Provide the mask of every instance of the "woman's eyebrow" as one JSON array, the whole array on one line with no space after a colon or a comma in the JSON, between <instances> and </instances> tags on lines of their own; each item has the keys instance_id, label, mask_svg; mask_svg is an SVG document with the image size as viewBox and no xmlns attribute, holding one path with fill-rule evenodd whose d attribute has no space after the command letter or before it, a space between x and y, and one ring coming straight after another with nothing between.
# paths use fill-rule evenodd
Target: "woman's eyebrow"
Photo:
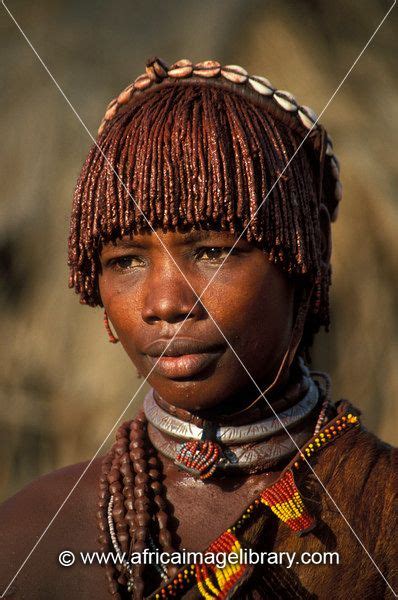
<instances>
[{"instance_id":1,"label":"woman's eyebrow","mask_svg":"<svg viewBox=\"0 0 398 600\"><path fill-rule=\"evenodd\" d=\"M192 230L192 231L185 233L182 238L181 243L192 243L205 240L209 240L215 242L216 240L220 241L220 239L226 243L234 239L234 235L229 232L224 232L208 230Z\"/></svg>"},{"instance_id":2,"label":"woman's eyebrow","mask_svg":"<svg viewBox=\"0 0 398 600\"><path fill-rule=\"evenodd\" d=\"M211 237L211 232L204 230L192 230L194 231L187 232L183 234L183 239L182 237L181 243L188 243L200 241L204 239L209 239L207 238Z\"/></svg>"},{"instance_id":3,"label":"woman's eyebrow","mask_svg":"<svg viewBox=\"0 0 398 600\"><path fill-rule=\"evenodd\" d=\"M215 243L216 241L220 242L220 232L208 230L193 230L180 234L174 241L175 246L191 244L207 240ZM134 235L130 238L118 239L115 244L110 244L104 247L104 251L118 249L125 249L129 250L138 248L141 249L147 249L152 245L153 239L153 234L152 234L145 239L141 238L137 239ZM234 236L226 232L222 232L221 236L223 243L228 243Z\"/></svg>"},{"instance_id":4,"label":"woman's eyebrow","mask_svg":"<svg viewBox=\"0 0 398 600\"><path fill-rule=\"evenodd\" d=\"M136 239L134 237L130 239L127 239L117 240L116 244L112 247L125 249L138 248L147 248L148 243L147 245L146 243Z\"/></svg>"}]
</instances>

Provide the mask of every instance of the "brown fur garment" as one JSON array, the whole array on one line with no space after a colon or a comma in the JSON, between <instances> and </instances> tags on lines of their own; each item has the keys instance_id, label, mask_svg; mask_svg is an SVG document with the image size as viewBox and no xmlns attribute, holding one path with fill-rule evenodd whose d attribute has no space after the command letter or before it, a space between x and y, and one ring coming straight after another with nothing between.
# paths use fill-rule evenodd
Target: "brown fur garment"
<instances>
[{"instance_id":1,"label":"brown fur garment","mask_svg":"<svg viewBox=\"0 0 398 600\"><path fill-rule=\"evenodd\" d=\"M254 569L230 597L242 599L310 598L346 600L385 599L394 597L392 592L336 507L335 502L392 588L398 592L397 571L397 511L398 451L383 443L363 428L348 433L318 454L317 462L313 463L315 472L326 488L327 492L311 472L300 485L302 496L307 506L318 518L318 525L314 531L303 537L296 536L273 516L256 525L258 532L253 532L258 550L288 551L296 553L334 551L339 552L339 565L312 565L294 564L292 568L263 566Z\"/></svg>"},{"instance_id":2,"label":"brown fur garment","mask_svg":"<svg viewBox=\"0 0 398 600\"><path fill-rule=\"evenodd\" d=\"M301 481L299 485L302 497L307 507L318 519L318 526L309 534L299 537L270 512L253 523L242 539L244 546L251 546L258 551L295 552L298 558L303 552L339 552L339 564L311 565L295 564L289 569L285 566L250 566L241 580L229 593L226 600L317 600L374 600L393 599L394 595L336 507L335 502L392 588L398 591L397 572L397 529L398 451L383 443L363 428L350 431L320 452L312 463L316 474L326 488L327 493L311 471ZM184 600L198 600L202 598L196 585L184 595Z\"/></svg>"}]
</instances>

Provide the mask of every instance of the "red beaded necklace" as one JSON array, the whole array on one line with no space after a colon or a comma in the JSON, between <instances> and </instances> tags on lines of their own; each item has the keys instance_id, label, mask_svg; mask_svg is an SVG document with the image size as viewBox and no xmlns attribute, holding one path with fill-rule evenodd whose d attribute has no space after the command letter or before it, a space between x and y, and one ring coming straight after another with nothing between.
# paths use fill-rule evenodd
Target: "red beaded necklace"
<instances>
[{"instance_id":1,"label":"red beaded necklace","mask_svg":"<svg viewBox=\"0 0 398 600\"><path fill-rule=\"evenodd\" d=\"M306 460L322 448L350 430L360 425L359 418L349 403L344 403L340 408L338 415L317 432L287 466L283 471L277 481L262 491L259 497L254 500L235 523L210 544L203 554L223 552L227 554L234 552L238 554L242 547L239 537L240 532L258 515L258 511L271 510L282 522L298 535L306 535L316 527L316 521L306 508L295 481L295 475L305 466ZM156 590L149 598L157 600L171 597L176 598L180 597L195 584L204 599L225 599L230 591L246 572L247 564L239 564L229 563L222 569L215 565L201 564L194 564L186 565L179 570L173 580Z\"/></svg>"},{"instance_id":2,"label":"red beaded necklace","mask_svg":"<svg viewBox=\"0 0 398 600\"><path fill-rule=\"evenodd\" d=\"M154 536L158 541L156 548L169 553L176 552L168 526L169 518L167 501L162 483L161 464L153 447L147 441L145 415L141 412L134 420L123 424L118 430L116 442L103 462L100 484L99 510L97 516L100 533L99 539L103 553L119 549L127 555L132 552L142 553L146 547L154 547ZM246 509L239 519L210 545L205 552L234 552L240 549L239 533L259 510L270 510L293 531L301 535L310 531L316 524L314 518L308 513L295 482L294 473L301 470L306 459L341 435L359 424L358 417L350 408L339 412L338 416L319 430L319 418L315 434L286 467L277 481L261 492L260 496ZM246 569L245 565L226 564L225 569L215 569L213 565L193 564L179 568L171 564L159 574L161 580L167 580L152 594L152 598L177 597L182 591L196 584L203 598L223 598L242 576ZM135 600L144 598L144 578L145 564L131 565L121 563L115 566L108 564L106 568L109 590L116 600L126 588L133 593ZM325 410L323 405L320 415L323 420Z\"/></svg>"}]
</instances>

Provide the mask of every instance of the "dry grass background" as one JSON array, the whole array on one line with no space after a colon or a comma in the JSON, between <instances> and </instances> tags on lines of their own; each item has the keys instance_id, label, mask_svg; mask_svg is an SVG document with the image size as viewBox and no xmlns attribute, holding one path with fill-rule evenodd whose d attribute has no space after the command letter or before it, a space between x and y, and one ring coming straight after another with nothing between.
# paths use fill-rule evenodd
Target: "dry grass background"
<instances>
[{"instance_id":1,"label":"dry grass background","mask_svg":"<svg viewBox=\"0 0 398 600\"><path fill-rule=\"evenodd\" d=\"M100 311L80 306L75 296L67 290L66 243L72 189L91 141L2 7L1 22L1 188L0 253L2 274L1 305L2 324L0 438L2 496L6 496L43 472L91 457L140 383L121 348L108 345ZM266 75L278 88L291 90L301 102L321 110L391 3L373 0L328 2L324 0L302 2L246 0L98 1L77 2L9 0L8 5L91 131L95 131L109 99L142 71L147 57L157 54L170 62L186 56L196 60L215 58L228 63L242 64L252 73ZM392 61L397 49L393 13L321 119L331 134L341 163L345 195L338 220L334 228L334 280L332 294L332 332L318 339L314 355L315 366L329 371L333 377L335 397L348 397L364 411L366 425L386 441L397 443L398 350L397 345L397 236L396 163L398 87ZM143 389L127 414L132 415L143 396Z\"/></svg>"}]
</instances>

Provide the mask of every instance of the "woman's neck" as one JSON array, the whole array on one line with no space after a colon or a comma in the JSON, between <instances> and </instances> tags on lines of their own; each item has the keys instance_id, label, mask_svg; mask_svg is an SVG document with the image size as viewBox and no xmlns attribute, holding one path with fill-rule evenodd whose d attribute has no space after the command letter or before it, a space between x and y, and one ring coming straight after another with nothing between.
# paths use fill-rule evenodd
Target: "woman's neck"
<instances>
[{"instance_id":1,"label":"woman's neck","mask_svg":"<svg viewBox=\"0 0 398 600\"><path fill-rule=\"evenodd\" d=\"M186 421L202 426L204 421L213 422L220 424L246 424L272 415L287 409L299 401L306 393L308 389L308 383L304 375L302 363L295 362L283 375L277 386L264 396L250 408L251 404L260 396L259 390L266 390L269 385L266 381L257 386L251 384L210 409L198 410L183 409L165 401L153 390L154 399L165 411Z\"/></svg>"},{"instance_id":2,"label":"woman's neck","mask_svg":"<svg viewBox=\"0 0 398 600\"><path fill-rule=\"evenodd\" d=\"M148 435L154 447L161 453L174 461L182 468L203 479L212 476L215 471L241 472L252 473L272 469L287 460L310 438L318 424L321 409L325 399L324 394L303 363L299 362L292 371L287 385L280 386L278 395L274 390L272 401L271 416L264 416L258 412L258 405L239 415L235 410L234 422L219 411L194 412L168 405L163 408L161 398L156 398L153 389L148 393L144 401L144 410L148 423ZM258 413L254 416L254 408Z\"/></svg>"}]
</instances>

